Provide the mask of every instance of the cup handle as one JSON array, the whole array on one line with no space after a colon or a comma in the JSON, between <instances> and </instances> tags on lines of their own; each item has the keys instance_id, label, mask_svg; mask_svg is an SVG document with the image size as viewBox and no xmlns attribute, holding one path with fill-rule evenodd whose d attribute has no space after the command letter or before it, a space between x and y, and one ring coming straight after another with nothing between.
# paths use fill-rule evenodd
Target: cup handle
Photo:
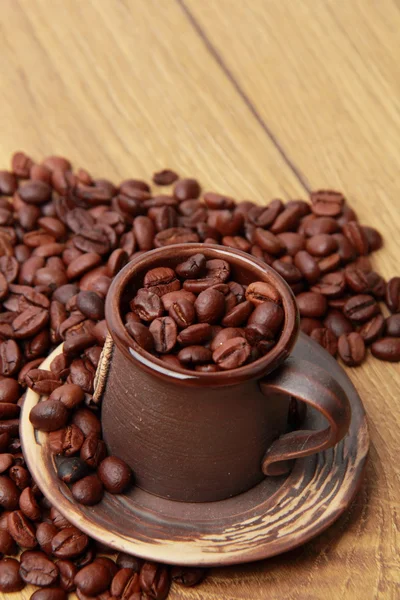
<instances>
[{"instance_id":1,"label":"cup handle","mask_svg":"<svg viewBox=\"0 0 400 600\"><path fill-rule=\"evenodd\" d=\"M281 392L299 399L320 412L328 422L328 427L319 431L305 430L299 430L282 435L270 445L262 461L262 470L265 475L281 475L287 473L291 467L290 461L297 458L308 456L327 449L338 443L347 432L350 424L351 410L349 401L343 389L328 372L310 362L293 357L289 357L281 366L259 382L262 394L267 395L272 392Z\"/></svg>"}]
</instances>

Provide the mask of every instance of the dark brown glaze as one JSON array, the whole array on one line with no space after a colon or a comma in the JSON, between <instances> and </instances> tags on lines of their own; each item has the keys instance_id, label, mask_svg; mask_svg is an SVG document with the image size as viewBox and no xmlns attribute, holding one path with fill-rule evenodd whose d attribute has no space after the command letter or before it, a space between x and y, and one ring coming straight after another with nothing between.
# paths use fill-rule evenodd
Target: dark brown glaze
<instances>
[{"instance_id":1,"label":"dark brown glaze","mask_svg":"<svg viewBox=\"0 0 400 600\"><path fill-rule=\"evenodd\" d=\"M292 549L308 541L331 525L350 505L361 483L366 463L369 445L369 437L365 413L359 396L345 372L336 361L305 335L301 334L292 354L297 359L306 360L330 373L349 397L351 408L351 421L348 434L332 449L297 460L290 476L268 477L247 492L224 501L205 503L178 503L149 494L137 487L125 495L117 496L106 493L101 503L94 507L83 507L76 502L65 484L58 479L52 457L47 444L48 434L34 431L29 419L29 411L39 400L39 396L29 389L21 415L21 438L30 471L41 489L50 497L53 504L70 522L92 537L115 549L151 560L183 565L226 565L263 559ZM303 427L308 430L322 429L327 423L318 411L309 410ZM54 353L43 364L44 369L54 357Z\"/></svg>"},{"instance_id":2,"label":"dark brown glaze","mask_svg":"<svg viewBox=\"0 0 400 600\"><path fill-rule=\"evenodd\" d=\"M336 444L349 428L349 411L347 397L327 372L320 374L319 394L316 399L314 388L318 379L303 371L301 365L282 364L291 351L298 332L298 310L292 293L286 282L271 268L240 251L210 245L182 244L151 251L130 262L115 278L107 297L106 320L115 344L103 396L102 413L103 436L110 453L125 460L135 473L136 485L149 492L169 499L190 502L202 502L222 500L244 492L261 481L265 474L280 474L289 467L287 459L308 455ZM213 373L195 373L180 369L173 370L138 346L128 334L121 318L128 299L142 286L145 273L158 266L174 267L201 251L208 259L217 258L229 261L235 282L248 285L255 281L265 281L280 293L285 316L283 329L277 344L267 355L255 362L230 371ZM312 434L292 433L276 441L286 431L289 399L299 378L299 398L317 407L329 417L330 429ZM268 374L281 365L277 385L268 387ZM263 456L272 443L271 448L263 464ZM276 462L278 466L267 468L271 462ZM291 385L286 385L289 376Z\"/></svg>"}]
</instances>

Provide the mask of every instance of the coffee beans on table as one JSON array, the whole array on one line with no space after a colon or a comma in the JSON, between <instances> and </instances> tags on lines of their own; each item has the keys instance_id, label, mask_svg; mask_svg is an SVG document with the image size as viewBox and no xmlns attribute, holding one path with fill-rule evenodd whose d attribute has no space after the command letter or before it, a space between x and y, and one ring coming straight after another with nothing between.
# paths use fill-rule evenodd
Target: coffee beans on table
<instances>
[{"instance_id":1,"label":"coffee beans on table","mask_svg":"<svg viewBox=\"0 0 400 600\"><path fill-rule=\"evenodd\" d=\"M68 522L41 494L25 466L18 434L20 398L27 386L45 397L30 414L34 426L46 431L50 450L55 456L58 474L78 500L90 505L107 493L122 493L134 483L134 474L116 457L109 457L101 435L101 408L93 398L94 376L107 333L104 312L105 297L113 277L136 253L180 242L217 243L247 252L276 270L285 279L298 299L302 330L348 365L358 366L369 353L384 361L400 361L400 277L394 276L387 283L373 268L368 255L382 247L383 240L375 229L362 225L342 194L328 189L311 193L310 203L299 200L284 202L277 199L262 207L250 201L236 203L234 199L212 191L202 194L199 183L167 169L153 174L154 189L145 181L130 178L116 185L105 179L96 179L82 169L74 172L67 158L51 156L38 163L21 151L12 156L11 169L0 171L0 443L0 580L0 592L20 591L28 581L42 587L31 596L36 600L64 600L75 588L79 598L93 597L93 585L103 589L96 597L145 594L153 598L165 598L170 584L195 585L203 579L206 570L158 565L119 553L114 570L95 560L99 546ZM174 269L165 264L161 270L147 274L140 293L125 316L126 332L144 349L173 367L208 372L237 368L268 353L279 338L285 316L276 290L264 282L254 282L245 288L230 276L229 264L221 260L207 261L200 252ZM63 341L64 349L47 371L39 368L45 357ZM21 561L11 557L22 549Z\"/></svg>"}]
</instances>

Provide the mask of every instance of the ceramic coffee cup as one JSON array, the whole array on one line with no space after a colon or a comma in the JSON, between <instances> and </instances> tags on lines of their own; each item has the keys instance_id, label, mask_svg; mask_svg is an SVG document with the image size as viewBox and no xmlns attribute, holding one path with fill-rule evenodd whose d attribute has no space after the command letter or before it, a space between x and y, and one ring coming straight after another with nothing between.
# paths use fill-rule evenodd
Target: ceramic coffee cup
<instances>
[{"instance_id":1,"label":"ceramic coffee cup","mask_svg":"<svg viewBox=\"0 0 400 600\"><path fill-rule=\"evenodd\" d=\"M334 446L347 432L350 420L350 406L344 391L329 373L309 362L289 356L299 331L298 311L295 299L288 285L272 268L243 252L220 246L197 244L181 244L153 250L135 258L115 277L108 294L106 304L106 320L114 345L103 395L102 413L103 435L111 453L127 461L134 471L137 485L150 493L174 500L190 502L218 501L244 492L268 476L287 473L294 460ZM284 327L276 346L265 356L252 363L233 370L213 373L204 373L172 368L137 345L125 329L122 316L128 308L128 302L143 285L143 277L148 270L160 266L174 267L196 253L203 253L207 259L221 258L231 264L232 279L246 285L254 281L265 281L272 284L280 293L285 314ZM289 401L293 396L322 413L326 420L326 428L320 431L297 431L286 433Z\"/></svg>"}]
</instances>

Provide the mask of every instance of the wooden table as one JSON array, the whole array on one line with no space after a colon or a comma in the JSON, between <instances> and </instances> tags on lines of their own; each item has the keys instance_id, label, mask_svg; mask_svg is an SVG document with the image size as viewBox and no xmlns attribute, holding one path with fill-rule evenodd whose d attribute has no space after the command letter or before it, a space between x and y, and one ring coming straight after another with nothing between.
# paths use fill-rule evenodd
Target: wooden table
<instances>
[{"instance_id":1,"label":"wooden table","mask_svg":"<svg viewBox=\"0 0 400 600\"><path fill-rule=\"evenodd\" d=\"M400 102L400 5L398 0L250 0L39 0L1 0L0 163L5 168L13 151L23 149L37 158L54 153L63 154L91 172L117 181L130 176L151 178L153 171L169 165L183 175L197 177L206 188L265 203L274 197L306 198L310 189L327 186L344 191L365 224L378 227L385 236L385 247L372 258L375 266L386 278L398 273L400 205ZM364 366L349 371L369 413L372 444L366 480L350 510L323 535L295 552L261 563L216 570L198 590L172 589L170 600L359 599L391 599L400 598L399 517L399 367L369 358ZM29 598L29 589L6 598Z\"/></svg>"}]
</instances>

